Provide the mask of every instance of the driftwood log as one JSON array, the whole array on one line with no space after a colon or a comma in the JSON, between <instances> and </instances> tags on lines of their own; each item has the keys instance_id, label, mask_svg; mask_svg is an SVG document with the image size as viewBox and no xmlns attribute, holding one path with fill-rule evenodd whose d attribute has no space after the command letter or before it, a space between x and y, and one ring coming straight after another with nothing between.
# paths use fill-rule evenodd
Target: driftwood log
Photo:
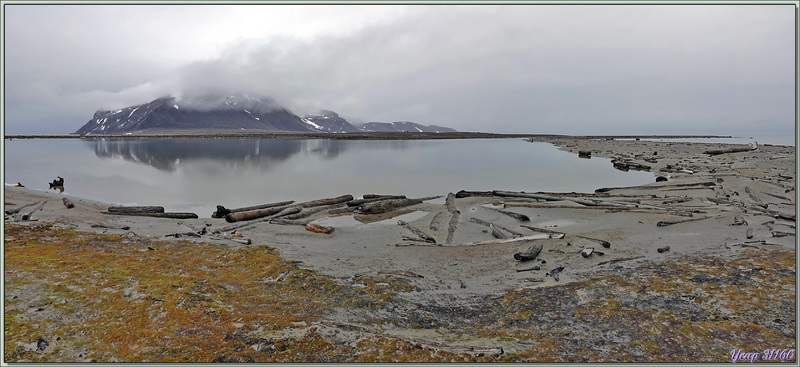
<instances>
[{"instance_id":1,"label":"driftwood log","mask_svg":"<svg viewBox=\"0 0 800 367\"><path fill-rule=\"evenodd\" d=\"M448 193L448 194L445 201L445 205L448 212L453 213L458 210L456 205L455 203L456 195L452 193Z\"/></svg>"},{"instance_id":2,"label":"driftwood log","mask_svg":"<svg viewBox=\"0 0 800 367\"><path fill-rule=\"evenodd\" d=\"M65 197L66 198L62 198L62 201L65 207L69 209L74 208L75 206L69 199Z\"/></svg>"},{"instance_id":3,"label":"driftwood log","mask_svg":"<svg viewBox=\"0 0 800 367\"><path fill-rule=\"evenodd\" d=\"M366 203L358 206L355 212L359 214L378 214L394 210L400 208L422 203L424 201L440 198L442 196L435 196L433 197L428 197L416 199L389 199Z\"/></svg>"},{"instance_id":4,"label":"driftwood log","mask_svg":"<svg viewBox=\"0 0 800 367\"><path fill-rule=\"evenodd\" d=\"M312 207L302 208L300 212L292 214L289 214L283 217L283 218L291 220L305 218L323 211L337 209L342 208L341 202L337 204L330 205L324 206L318 206Z\"/></svg>"},{"instance_id":5,"label":"driftwood log","mask_svg":"<svg viewBox=\"0 0 800 367\"><path fill-rule=\"evenodd\" d=\"M582 238L587 240L595 242L599 244L603 247L606 248L610 248L611 245L610 242L604 240L598 239L582 236L576 235L576 237Z\"/></svg>"},{"instance_id":6,"label":"driftwood log","mask_svg":"<svg viewBox=\"0 0 800 367\"><path fill-rule=\"evenodd\" d=\"M425 242L415 242L396 244L397 247L419 246L460 247L468 247L485 245L500 244L520 242L547 239L559 239L565 236L562 234L546 234L542 233L522 237L506 239L500 239L484 241L455 244L450 243L442 244L433 244Z\"/></svg>"},{"instance_id":7,"label":"driftwood log","mask_svg":"<svg viewBox=\"0 0 800 367\"><path fill-rule=\"evenodd\" d=\"M472 217L471 216L470 221L471 222L472 222L492 228L493 227L499 228L508 232L515 236L519 237L524 236L523 234L510 229L499 225L495 223L485 221L478 218Z\"/></svg>"},{"instance_id":8,"label":"driftwood log","mask_svg":"<svg viewBox=\"0 0 800 367\"><path fill-rule=\"evenodd\" d=\"M536 232L543 233L553 234L566 235L562 232L561 232L545 229L530 226L526 225L519 225L522 227L527 228Z\"/></svg>"},{"instance_id":9,"label":"driftwood log","mask_svg":"<svg viewBox=\"0 0 800 367\"><path fill-rule=\"evenodd\" d=\"M145 213L165 213L164 206L111 206L107 209L109 213L122 213L126 214Z\"/></svg>"},{"instance_id":10,"label":"driftwood log","mask_svg":"<svg viewBox=\"0 0 800 367\"><path fill-rule=\"evenodd\" d=\"M708 150L703 152L703 154L716 155L730 153L745 152L753 150L757 150L758 146L757 142L752 143L745 147L742 146L725 149L713 150Z\"/></svg>"},{"instance_id":11,"label":"driftwood log","mask_svg":"<svg viewBox=\"0 0 800 367\"><path fill-rule=\"evenodd\" d=\"M400 275L415 278L424 278L423 276L413 272L407 271L392 270L388 270L386 271L379 271L378 274L393 275Z\"/></svg>"},{"instance_id":12,"label":"driftwood log","mask_svg":"<svg viewBox=\"0 0 800 367\"><path fill-rule=\"evenodd\" d=\"M541 194L497 190L493 191L493 196L508 197L518 197L538 199L549 201L558 201L563 200L572 201L587 206L609 206L632 207L639 207L635 204L617 203L598 200L580 198L563 196L556 196Z\"/></svg>"},{"instance_id":13,"label":"driftwood log","mask_svg":"<svg viewBox=\"0 0 800 367\"><path fill-rule=\"evenodd\" d=\"M9 215L18 213L19 212L23 209L29 207L31 207L37 205L41 203L41 201L39 201L35 202L29 203L19 207L12 209L5 210L5 214Z\"/></svg>"},{"instance_id":14,"label":"driftwood log","mask_svg":"<svg viewBox=\"0 0 800 367\"><path fill-rule=\"evenodd\" d=\"M299 212L302 209L298 207L286 207L280 211L264 218L246 223L227 227L219 229L214 231L214 233L218 233L227 232L234 229L238 229L258 223L265 222L272 220L272 219ZM238 214L236 213L232 213L228 215ZM261 209L264 210L269 210L267 209ZM226 218L227 221L227 215Z\"/></svg>"},{"instance_id":15,"label":"driftwood log","mask_svg":"<svg viewBox=\"0 0 800 367\"><path fill-rule=\"evenodd\" d=\"M543 244L537 243L528 248L526 251L520 252L513 255L514 259L523 262L534 260L539 255L543 248Z\"/></svg>"},{"instance_id":16,"label":"driftwood log","mask_svg":"<svg viewBox=\"0 0 800 367\"><path fill-rule=\"evenodd\" d=\"M133 212L129 213L119 212L100 212L104 214L115 215L138 216L156 217L159 218L186 219L194 219L199 218L196 213L182 212L175 212L153 213L145 212L141 213L137 213Z\"/></svg>"},{"instance_id":17,"label":"driftwood log","mask_svg":"<svg viewBox=\"0 0 800 367\"><path fill-rule=\"evenodd\" d=\"M456 211L454 212L453 212L448 224L448 235L447 235L445 243L452 243L454 236L455 232L457 228L461 213L459 212L461 211Z\"/></svg>"},{"instance_id":18,"label":"driftwood log","mask_svg":"<svg viewBox=\"0 0 800 367\"><path fill-rule=\"evenodd\" d=\"M618 187L602 188L595 190L595 193L602 193L614 190L644 189L658 189L667 188L682 187L705 186L716 186L716 183L712 182L701 182L699 183L676 184L670 185L644 185L624 187Z\"/></svg>"},{"instance_id":19,"label":"driftwood log","mask_svg":"<svg viewBox=\"0 0 800 367\"><path fill-rule=\"evenodd\" d=\"M438 231L441 227L443 225L445 213L444 212L440 212L435 214L431 221L429 225L430 230Z\"/></svg>"},{"instance_id":20,"label":"driftwood log","mask_svg":"<svg viewBox=\"0 0 800 367\"><path fill-rule=\"evenodd\" d=\"M212 218L224 218L228 214L235 212L249 211L253 210L270 208L274 207L285 206L294 203L294 201L282 201L284 202L279 202L253 206L231 209L227 209L221 205L217 205L217 210L212 214Z\"/></svg>"},{"instance_id":21,"label":"driftwood log","mask_svg":"<svg viewBox=\"0 0 800 367\"><path fill-rule=\"evenodd\" d=\"M14 221L18 223L21 219L25 221L30 220L34 212L41 210L47 202L46 199L45 201L37 202L32 204L26 205L20 208L21 209L28 207L33 206L33 209L32 209L26 213L19 211L14 215Z\"/></svg>"},{"instance_id":22,"label":"driftwood log","mask_svg":"<svg viewBox=\"0 0 800 367\"><path fill-rule=\"evenodd\" d=\"M356 207L366 203L371 202L382 200L393 199L404 199L407 197L404 195L386 195L382 196L353 200L347 201L346 204L349 207Z\"/></svg>"},{"instance_id":23,"label":"driftwood log","mask_svg":"<svg viewBox=\"0 0 800 367\"><path fill-rule=\"evenodd\" d=\"M644 171L648 171L652 168L650 166L637 163L633 162L614 160L612 160L613 167L619 170L624 171L635 170Z\"/></svg>"},{"instance_id":24,"label":"driftwood log","mask_svg":"<svg viewBox=\"0 0 800 367\"><path fill-rule=\"evenodd\" d=\"M322 199L301 203L296 205L302 208L306 208L320 206L338 204L353 200L353 196L348 194L334 198L330 198Z\"/></svg>"},{"instance_id":25,"label":"driftwood log","mask_svg":"<svg viewBox=\"0 0 800 367\"><path fill-rule=\"evenodd\" d=\"M97 224L91 224L91 226L89 227L96 228L116 229L125 230L129 230L130 228L129 226L121 225L117 225Z\"/></svg>"},{"instance_id":26,"label":"driftwood log","mask_svg":"<svg viewBox=\"0 0 800 367\"><path fill-rule=\"evenodd\" d=\"M505 239L509 238L509 236L501 230L493 225L490 224L489 229L490 227L493 237L494 237L498 239Z\"/></svg>"},{"instance_id":27,"label":"driftwood log","mask_svg":"<svg viewBox=\"0 0 800 367\"><path fill-rule=\"evenodd\" d=\"M459 190L455 195L456 198L462 198L478 196L483 197L488 197L492 196L492 192L490 191L473 191Z\"/></svg>"},{"instance_id":28,"label":"driftwood log","mask_svg":"<svg viewBox=\"0 0 800 367\"><path fill-rule=\"evenodd\" d=\"M304 226L310 222L312 221L310 220L296 220L286 219L282 217L278 217L280 218L273 218L268 221L268 223L272 224L285 225L295 225Z\"/></svg>"},{"instance_id":29,"label":"driftwood log","mask_svg":"<svg viewBox=\"0 0 800 367\"><path fill-rule=\"evenodd\" d=\"M530 218L527 216L523 214L512 212L501 210L494 208L483 206L481 206L485 209L492 210L502 214L516 219L523 222L529 222Z\"/></svg>"},{"instance_id":30,"label":"driftwood log","mask_svg":"<svg viewBox=\"0 0 800 367\"><path fill-rule=\"evenodd\" d=\"M431 236L427 234L415 227L402 220L398 220L397 224L410 231L416 235L421 238L426 242L432 243L436 243L436 240Z\"/></svg>"},{"instance_id":31,"label":"driftwood log","mask_svg":"<svg viewBox=\"0 0 800 367\"><path fill-rule=\"evenodd\" d=\"M676 224L690 222L713 218L718 218L721 216L706 216L708 217L695 218L683 220L673 221L659 221L657 224L658 228L659 227L667 226Z\"/></svg>"},{"instance_id":32,"label":"driftwood log","mask_svg":"<svg viewBox=\"0 0 800 367\"><path fill-rule=\"evenodd\" d=\"M334 228L332 227L325 226L312 223L308 223L305 225L305 229L312 232L318 233L329 234L333 232Z\"/></svg>"},{"instance_id":33,"label":"driftwood log","mask_svg":"<svg viewBox=\"0 0 800 367\"><path fill-rule=\"evenodd\" d=\"M290 207L288 206L280 206L276 207L271 207L262 209L258 209L246 211L229 213L225 217L226 221L231 223L241 221L257 219L277 214ZM299 212L302 208L295 206L291 208L297 209L293 213Z\"/></svg>"},{"instance_id":34,"label":"driftwood log","mask_svg":"<svg viewBox=\"0 0 800 367\"><path fill-rule=\"evenodd\" d=\"M757 197L754 193L749 187L744 187L745 191L750 198L755 204L764 208L767 208L768 205L763 203L761 199Z\"/></svg>"}]
</instances>

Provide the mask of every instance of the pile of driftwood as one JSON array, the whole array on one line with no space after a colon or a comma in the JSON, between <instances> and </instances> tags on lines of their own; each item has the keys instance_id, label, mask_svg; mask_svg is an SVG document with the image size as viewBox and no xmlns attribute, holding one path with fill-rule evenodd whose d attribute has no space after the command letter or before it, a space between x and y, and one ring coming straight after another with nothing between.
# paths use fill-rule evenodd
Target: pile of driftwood
<instances>
[{"instance_id":1,"label":"pile of driftwood","mask_svg":"<svg viewBox=\"0 0 800 367\"><path fill-rule=\"evenodd\" d=\"M402 195L388 195L366 194L360 199L356 199L350 194L332 198L328 198L299 203L288 201L231 209L218 204L216 212L212 213L212 218L223 218L230 223L240 223L213 231L215 235L241 229L259 223L265 223L281 225L300 225L310 232L329 234L333 232L334 228L317 224L312 222L322 217L350 214L362 214L366 215L379 214L421 203L425 201L441 197L407 198Z\"/></svg>"}]
</instances>

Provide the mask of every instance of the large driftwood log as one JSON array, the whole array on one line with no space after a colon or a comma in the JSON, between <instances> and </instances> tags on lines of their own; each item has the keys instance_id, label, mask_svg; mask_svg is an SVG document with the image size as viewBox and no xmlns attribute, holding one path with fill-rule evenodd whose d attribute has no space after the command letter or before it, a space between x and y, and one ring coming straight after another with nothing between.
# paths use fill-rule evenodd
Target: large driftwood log
<instances>
[{"instance_id":1,"label":"large driftwood log","mask_svg":"<svg viewBox=\"0 0 800 367\"><path fill-rule=\"evenodd\" d=\"M221 205L217 205L217 210L212 214L212 218L224 218L228 214L235 212L249 211L253 210L270 208L282 206L286 206L290 204L294 203L294 201L282 201L284 202L279 202L260 205L251 206L232 209L228 209Z\"/></svg>"},{"instance_id":2,"label":"large driftwood log","mask_svg":"<svg viewBox=\"0 0 800 367\"><path fill-rule=\"evenodd\" d=\"M281 212L290 206L279 206L277 207L271 207L262 209L258 209L246 211L229 213L225 217L226 221L231 223L240 221L251 220L265 217L274 215ZM294 213L300 212L301 208L296 206L291 207L298 209Z\"/></svg>"},{"instance_id":3,"label":"large driftwood log","mask_svg":"<svg viewBox=\"0 0 800 367\"><path fill-rule=\"evenodd\" d=\"M460 211L455 211L452 215L449 222L448 227L448 234L446 238L446 243L452 243L456 229L461 215Z\"/></svg>"},{"instance_id":4,"label":"large driftwood log","mask_svg":"<svg viewBox=\"0 0 800 367\"><path fill-rule=\"evenodd\" d=\"M549 201L558 201L563 200L572 201L587 206L609 206L632 207L639 207L635 204L617 203L598 200L561 196L554 196L541 194L497 190L493 191L493 196L508 197L521 197L537 199L541 199Z\"/></svg>"},{"instance_id":5,"label":"large driftwood log","mask_svg":"<svg viewBox=\"0 0 800 367\"><path fill-rule=\"evenodd\" d=\"M485 221L478 218L472 217L471 216L470 221L490 228L495 227L499 228L508 232L515 236L519 237L524 236L523 234L510 229L499 225L495 223Z\"/></svg>"},{"instance_id":6,"label":"large driftwood log","mask_svg":"<svg viewBox=\"0 0 800 367\"><path fill-rule=\"evenodd\" d=\"M399 225L410 231L416 235L421 238L426 242L432 243L436 243L436 240L431 236L427 234L415 227L402 220L398 220L398 225Z\"/></svg>"},{"instance_id":7,"label":"large driftwood log","mask_svg":"<svg viewBox=\"0 0 800 367\"><path fill-rule=\"evenodd\" d=\"M347 201L346 204L349 207L356 207L366 203L390 199L404 199L407 197L404 195L386 195L384 196L380 196L376 197L359 199Z\"/></svg>"},{"instance_id":8,"label":"large driftwood log","mask_svg":"<svg viewBox=\"0 0 800 367\"><path fill-rule=\"evenodd\" d=\"M650 185L652 184L635 186L623 187L618 187L602 188L595 190L595 193L602 193L614 190L642 189L657 189L666 188L681 187L704 186L716 186L716 183L712 182L702 182L698 183L677 184L667 185Z\"/></svg>"},{"instance_id":9,"label":"large driftwood log","mask_svg":"<svg viewBox=\"0 0 800 367\"><path fill-rule=\"evenodd\" d=\"M456 198L463 198L476 196L487 197L493 196L491 191L473 191L459 190L455 195Z\"/></svg>"},{"instance_id":10,"label":"large driftwood log","mask_svg":"<svg viewBox=\"0 0 800 367\"><path fill-rule=\"evenodd\" d=\"M435 196L433 197L428 197L416 199L393 199L381 200L363 204L357 207L358 208L354 211L359 214L378 214L413 205L419 204L425 201L442 197L440 196Z\"/></svg>"},{"instance_id":11,"label":"large driftwood log","mask_svg":"<svg viewBox=\"0 0 800 367\"><path fill-rule=\"evenodd\" d=\"M227 227L215 230L214 233L222 233L237 229L243 228L257 223L266 222L271 220L277 218L287 215L293 214L299 212L301 208L293 206L291 207L286 207L278 212L261 219L242 224ZM237 213L232 213L228 215L236 214ZM261 209L264 210L269 210L267 209Z\"/></svg>"},{"instance_id":12,"label":"large driftwood log","mask_svg":"<svg viewBox=\"0 0 800 367\"><path fill-rule=\"evenodd\" d=\"M164 213L165 211L163 206L111 206L107 209L109 213L160 213Z\"/></svg>"},{"instance_id":13,"label":"large driftwood log","mask_svg":"<svg viewBox=\"0 0 800 367\"><path fill-rule=\"evenodd\" d=\"M543 249L543 245L541 243L537 243L528 248L526 251L516 253L512 256L517 260L523 262L530 261L535 259Z\"/></svg>"},{"instance_id":14,"label":"large driftwood log","mask_svg":"<svg viewBox=\"0 0 800 367\"><path fill-rule=\"evenodd\" d=\"M708 150L703 152L703 154L716 155L729 153L744 152L755 150L759 147L756 141L755 143L752 143L745 147L742 146L725 149L713 150Z\"/></svg>"},{"instance_id":15,"label":"large driftwood log","mask_svg":"<svg viewBox=\"0 0 800 367\"><path fill-rule=\"evenodd\" d=\"M229 213L225 217L226 221L233 222L256 219L273 215L281 212L290 206L278 206L276 207L272 207L247 211ZM291 213L285 213L284 215L298 214L303 208L309 208L330 205L340 204L353 199L352 195L346 195L334 198L323 199L296 204L291 206L298 208L298 211ZM304 215L288 219L297 219L301 217L310 215L331 208L324 208L320 210L308 210L304 212Z\"/></svg>"},{"instance_id":16,"label":"large driftwood log","mask_svg":"<svg viewBox=\"0 0 800 367\"><path fill-rule=\"evenodd\" d=\"M448 193L448 194L445 201L446 208L448 212L453 213L458 210L456 205L455 202L456 196L452 193Z\"/></svg>"},{"instance_id":17,"label":"large driftwood log","mask_svg":"<svg viewBox=\"0 0 800 367\"><path fill-rule=\"evenodd\" d=\"M353 200L353 196L348 194L349 195L338 196L340 197L322 199L300 203L296 205L302 208L306 208L320 206L338 204Z\"/></svg>"},{"instance_id":18,"label":"large driftwood log","mask_svg":"<svg viewBox=\"0 0 800 367\"><path fill-rule=\"evenodd\" d=\"M448 247L468 247L486 245L511 243L547 239L559 239L564 237L563 235L553 234L547 234L542 233L521 237L505 239L500 239L465 243L455 244L451 243L439 244L433 244L425 242L415 242L396 244L397 247L419 246Z\"/></svg>"},{"instance_id":19,"label":"large driftwood log","mask_svg":"<svg viewBox=\"0 0 800 367\"><path fill-rule=\"evenodd\" d=\"M130 213L118 212L100 212L104 214L114 215L137 216L142 216L162 218L183 219L194 219L199 218L196 213L184 212L174 212L154 213L150 213L146 212L142 213L138 213L134 212Z\"/></svg>"}]
</instances>

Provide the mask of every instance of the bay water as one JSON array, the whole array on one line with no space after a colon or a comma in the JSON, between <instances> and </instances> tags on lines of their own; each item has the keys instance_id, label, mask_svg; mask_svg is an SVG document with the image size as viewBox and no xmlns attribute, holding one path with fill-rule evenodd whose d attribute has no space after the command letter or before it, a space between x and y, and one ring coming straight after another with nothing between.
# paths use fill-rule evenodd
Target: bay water
<instances>
[{"instance_id":1,"label":"bay water","mask_svg":"<svg viewBox=\"0 0 800 367\"><path fill-rule=\"evenodd\" d=\"M591 192L600 187L637 185L654 182L654 174L649 172L622 172L613 168L609 158L580 159L576 154L557 150L555 146L545 143L533 143L519 139L410 140L250 139L175 138L101 139L18 139L5 141L4 162L4 180L7 185L19 182L29 188L46 191L57 175L65 179L63 194L120 205L161 205L168 211L193 212L204 218L210 217L217 204L232 208L289 200L300 202L349 194L357 198L364 194L389 194L416 197L443 195L460 190L504 190L534 192Z\"/></svg>"}]
</instances>

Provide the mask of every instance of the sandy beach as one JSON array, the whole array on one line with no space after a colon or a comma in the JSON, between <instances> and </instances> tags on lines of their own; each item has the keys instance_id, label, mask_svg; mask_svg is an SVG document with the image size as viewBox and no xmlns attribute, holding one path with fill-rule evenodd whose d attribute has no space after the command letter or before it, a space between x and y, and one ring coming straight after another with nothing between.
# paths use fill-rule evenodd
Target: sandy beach
<instances>
[{"instance_id":1,"label":"sandy beach","mask_svg":"<svg viewBox=\"0 0 800 367\"><path fill-rule=\"evenodd\" d=\"M602 188L586 193L539 193L535 186L525 193L502 193L503 187L454 187L439 198L377 215L321 212L301 220L334 229L330 234L311 232L304 225L261 222L230 230L236 224L213 218L176 219L104 214L110 205L69 196L75 208L67 208L58 192L45 192L7 185L4 189L4 211L46 200L26 221L6 213L5 305L8 328L38 324L36 333L16 332L6 338L5 361L167 361L176 356L148 350L146 341L137 342L140 348L118 355L97 346L95 339L59 334L59 322L87 320L80 307L63 310L57 301L42 305L41 282L56 281L35 276L14 251L25 243L25 235L51 223L47 230L63 229L132 239L133 244L107 244L116 248L188 241L235 254L265 244L299 277L312 275L349 289L375 287L389 296L387 303L355 307L330 303L324 312L284 327L266 327L234 322L242 349L215 354L215 359L190 361L297 361L264 346L293 340L296 349L312 338L330 351L292 353L302 362L326 361L325 353L345 353L341 361L453 361L730 362L732 348L754 353L768 348L791 349L795 343L796 148L761 144L754 150L714 155L703 152L729 148L733 145L560 137L535 138L589 159L611 158L608 169L645 169L654 174L652 184L625 188ZM521 262L513 256L541 243L542 248L534 260ZM433 244L408 238L419 236L397 223L402 221L436 240ZM413 349L402 354L399 347L389 354L379 347L391 341ZM620 322L635 322L634 331L608 331ZM720 272L734 271L745 280L730 283L730 274ZM772 294L758 293L768 282L776 287ZM749 301L729 297L730 292L752 297ZM549 233L555 238L524 240ZM664 326L674 339L662 339ZM761 312L746 307L750 300ZM741 310L730 305L744 301ZM644 329L662 330L645 335ZM230 292L251 292L232 288Z\"/></svg>"}]
</instances>

